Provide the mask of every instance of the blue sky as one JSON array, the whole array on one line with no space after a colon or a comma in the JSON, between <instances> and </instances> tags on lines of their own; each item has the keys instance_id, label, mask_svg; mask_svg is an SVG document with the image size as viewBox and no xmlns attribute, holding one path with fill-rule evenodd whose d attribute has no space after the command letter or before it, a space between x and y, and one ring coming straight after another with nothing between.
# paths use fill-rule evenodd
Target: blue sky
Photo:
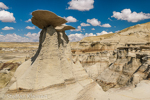
<instances>
[{"instance_id":1,"label":"blue sky","mask_svg":"<svg viewBox=\"0 0 150 100\"><path fill-rule=\"evenodd\" d=\"M87 36L94 36L98 35L107 34L113 32L113 33L119 30L138 24L145 23L150 21L150 10L149 3L150 5L150 0L1 0L0 3L0 42L34 42L38 41L39 33L40 33L40 29L32 24L30 20L32 17L31 13L36 10L48 10L53 12L62 17L66 18L67 22L68 21L67 25L70 25L78 29L72 31L66 31L66 33L69 37L71 41L78 41Z\"/></svg>"}]
</instances>

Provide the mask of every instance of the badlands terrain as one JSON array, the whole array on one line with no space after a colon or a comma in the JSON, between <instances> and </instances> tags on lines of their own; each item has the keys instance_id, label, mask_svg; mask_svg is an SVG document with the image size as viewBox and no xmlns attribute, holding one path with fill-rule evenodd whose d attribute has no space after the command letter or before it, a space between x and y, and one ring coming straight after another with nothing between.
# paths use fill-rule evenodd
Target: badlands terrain
<instances>
[{"instance_id":1,"label":"badlands terrain","mask_svg":"<svg viewBox=\"0 0 150 100\"><path fill-rule=\"evenodd\" d=\"M150 100L150 36L150 22L129 27L120 31L116 33L112 33L98 36L86 37L80 41L76 42L69 42L68 37L65 33L65 30L74 29L73 27L69 26L61 25L67 22L62 18L49 11L36 11L32 13L32 23L37 26L42 30L40 34L40 38L39 43L29 42L31 43L13 43L1 42L0 45L0 100L10 100L17 99L21 100L21 98L12 98L7 95L14 95L19 94L24 96L28 93L32 93L34 95L41 95L46 96L44 100ZM48 22L48 17L42 18L43 13L46 16L50 15L54 17L58 18L59 21ZM26 100L42 100L41 98L30 98L23 98ZM46 19L47 23L43 23Z\"/></svg>"}]
</instances>

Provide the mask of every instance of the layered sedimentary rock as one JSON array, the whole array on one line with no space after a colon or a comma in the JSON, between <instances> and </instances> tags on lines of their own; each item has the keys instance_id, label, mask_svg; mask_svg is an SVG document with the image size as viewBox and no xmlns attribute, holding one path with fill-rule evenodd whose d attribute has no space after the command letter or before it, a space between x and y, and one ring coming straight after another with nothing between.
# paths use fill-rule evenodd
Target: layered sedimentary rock
<instances>
[{"instance_id":1,"label":"layered sedimentary rock","mask_svg":"<svg viewBox=\"0 0 150 100\"><path fill-rule=\"evenodd\" d=\"M92 79L96 80L96 79L100 73L104 71L104 70L109 67L108 66L116 60L117 54L116 49L115 51L116 45L117 44L104 43L104 44L99 41L91 42L89 41L83 42L84 39L78 42L71 43L72 48L72 52L73 60L74 62L79 61L86 70L89 75Z\"/></svg>"},{"instance_id":2,"label":"layered sedimentary rock","mask_svg":"<svg viewBox=\"0 0 150 100\"><path fill-rule=\"evenodd\" d=\"M73 76L71 70L71 59L68 57L66 57L68 52L67 45L69 41L68 40L63 33L61 34L56 32L54 28L51 25L50 27L43 29L40 35L40 42L38 50L34 57L29 61L27 62L31 62L31 66L28 66L30 67L26 69L28 73L19 79L17 80L18 88L30 90L33 88L34 85L35 90L45 88L52 85L56 85L61 84L68 80L73 80ZM9 88L13 89L11 90L17 89L16 84L16 83ZM22 69L23 68L19 67L16 72L20 73L19 69L22 70ZM35 80L36 77L40 77L40 79ZM29 80L27 81L23 81L27 79ZM32 72L35 71L36 73L36 74ZM21 75L15 75L18 76L23 76ZM39 82L34 82L37 81L40 80ZM50 83L47 81L51 81ZM69 59L70 61L70 62L68 61ZM65 67L67 68L62 68ZM23 74L22 72L21 74ZM65 75L66 74L68 75Z\"/></svg>"},{"instance_id":3,"label":"layered sedimentary rock","mask_svg":"<svg viewBox=\"0 0 150 100\"><path fill-rule=\"evenodd\" d=\"M149 45L150 22L143 24L139 24L125 29L117 33L113 33L105 35L89 37L87 37L78 42L71 43L73 56L73 61L75 62L79 60L82 65L86 70L88 74L92 79L96 80L99 84L105 91L111 88L116 87L120 87L132 85L136 86L137 83L144 79L149 79L149 54L150 50Z\"/></svg>"},{"instance_id":4,"label":"layered sedimentary rock","mask_svg":"<svg viewBox=\"0 0 150 100\"><path fill-rule=\"evenodd\" d=\"M48 100L75 100L78 98L78 94L85 89L87 90L93 87L94 85L98 90L102 91L101 87L97 85L97 83L92 80L85 71L85 70L82 66L78 61L74 64L72 61L71 49L69 40L63 29L65 27L63 27L59 29L64 31L58 31L54 28L53 23L52 25L44 26L40 34L39 41L39 45L38 49L36 53L33 57L22 64L18 67L14 75L9 84L9 87L5 88L3 93L5 94L3 100L9 100L16 99L16 98L12 98L19 94L20 95L25 97L24 99L28 100L37 99L42 99L41 96L46 97L43 99ZM35 96L36 98L30 97L26 97L29 93ZM19 97L18 98L20 100L23 98ZM92 85L92 87L87 86ZM8 95L12 95L12 97L11 97ZM36 12L39 13L39 11Z\"/></svg>"},{"instance_id":5,"label":"layered sedimentary rock","mask_svg":"<svg viewBox=\"0 0 150 100\"><path fill-rule=\"evenodd\" d=\"M70 43L66 34L65 33L65 29L74 29L74 27L57 24L50 22L55 18L48 17L49 19L43 18L42 20L42 16L49 14L53 16L55 15L51 12L45 11L37 11L37 16L35 11L33 15L32 21L34 21L37 26L43 28L40 34L38 50L34 56L19 66L16 71L14 76L6 87L1 91L0 89L0 99L5 100L23 100L62 100L121 100L149 100L150 98L149 94L150 82L147 80L143 81L143 79L147 79L150 78L149 69L149 63L150 59L149 52L149 43L148 39L144 41L145 37L135 37L137 33L133 34L128 34L129 36L119 34L113 34L105 36L98 41L88 42L87 40L72 44L72 49L73 55L71 55L71 50ZM134 86L126 87L121 87L126 85L131 84L131 81ZM139 41L131 40L130 35L133 37ZM109 91L105 92L101 89L107 90ZM62 19L60 17L60 24ZM113 87L117 88L109 89ZM40 15L38 20L38 16ZM55 16L57 18L59 16ZM128 41L124 40L128 39Z\"/></svg>"}]
</instances>

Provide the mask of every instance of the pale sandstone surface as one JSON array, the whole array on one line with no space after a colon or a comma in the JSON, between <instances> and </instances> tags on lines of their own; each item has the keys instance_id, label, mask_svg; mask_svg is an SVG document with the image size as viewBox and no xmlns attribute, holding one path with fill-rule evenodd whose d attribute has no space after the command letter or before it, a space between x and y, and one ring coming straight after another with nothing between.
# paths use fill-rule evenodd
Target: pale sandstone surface
<instances>
[{"instance_id":1,"label":"pale sandstone surface","mask_svg":"<svg viewBox=\"0 0 150 100\"><path fill-rule=\"evenodd\" d=\"M1 79L0 84L0 89L8 85L9 82L12 77L13 77L14 73L20 64L21 64L30 58L30 55L33 55L38 46L38 43L32 42L34 43L29 43L25 42L27 43L22 42L24 43L14 42L0 42L0 81Z\"/></svg>"},{"instance_id":2,"label":"pale sandstone surface","mask_svg":"<svg viewBox=\"0 0 150 100\"><path fill-rule=\"evenodd\" d=\"M99 91L96 86L95 88L95 85L87 91L81 92L79 98L76 100L149 100L150 98L149 91L150 93L149 87L150 89L150 81L140 81L142 82L138 83L136 88L133 88L132 85L129 89L129 87L125 88L115 88L108 90L110 91L105 92L101 92L99 88Z\"/></svg>"},{"instance_id":3,"label":"pale sandstone surface","mask_svg":"<svg viewBox=\"0 0 150 100\"><path fill-rule=\"evenodd\" d=\"M31 67L27 68L27 70L25 74L19 79L17 81L18 87L22 88L23 89L34 89L35 87L35 91L37 89L47 88L46 87L56 84L60 84L65 82L64 81L68 79L68 80L73 78L71 70L69 67L71 67L69 63L71 63L71 59L68 63L67 62L70 58L66 57L63 56L65 56L63 48L64 45L64 48L66 43L63 42L68 42L67 40L63 41L61 41L61 37L58 38L58 33L51 27L42 30L41 34L39 47L37 52L33 58L30 60L32 60ZM16 87L16 83L9 88L13 89L11 90L18 88ZM65 61L67 64L66 65L61 67L61 64L65 63ZM64 69L68 70L70 71L63 72ZM63 76L63 73L69 75L67 76ZM29 80L24 82L25 79L29 79ZM40 79L35 80L36 77ZM63 68L63 67L67 67L68 68ZM36 73L33 72L35 71ZM67 77L69 78L64 78ZM50 82L45 82L48 81ZM61 61L60 59L61 57ZM64 60L68 60L66 61ZM41 81L38 81L39 80ZM39 82L36 82L37 81ZM26 82L28 83L25 83Z\"/></svg>"},{"instance_id":4,"label":"pale sandstone surface","mask_svg":"<svg viewBox=\"0 0 150 100\"><path fill-rule=\"evenodd\" d=\"M142 24L141 24L130 27L118 32L119 33L113 33L100 36L87 37L83 39L80 41L71 43L73 60L75 62L79 60L84 68L85 68L89 76L93 79L97 81L102 88L106 91L111 88L118 87L129 86L127 85L133 84L135 85L144 79L149 79L150 73L149 63L149 59L150 47L149 49L150 43L149 39L150 27L150 22Z\"/></svg>"},{"instance_id":5,"label":"pale sandstone surface","mask_svg":"<svg viewBox=\"0 0 150 100\"><path fill-rule=\"evenodd\" d=\"M62 25L60 26L56 26L55 29L56 31L61 32L66 31L64 30L76 29L74 27L67 25Z\"/></svg>"},{"instance_id":6,"label":"pale sandstone surface","mask_svg":"<svg viewBox=\"0 0 150 100\"><path fill-rule=\"evenodd\" d=\"M75 100L77 97L78 99L77 94L81 91L85 89L91 87L85 87L91 84L94 84L94 82L90 77L89 79L88 75L78 61L75 65L72 61L71 52L71 50L68 38L65 34L54 31L56 30L51 26L44 29L43 29L40 35L40 40L39 47L34 57L23 63L16 71L14 77L10 82L15 81L8 89L8 90L4 96L4 100L9 100L9 97L7 97L7 94L16 95L14 94L19 93L21 95L25 95L27 91L27 93L31 93L34 95L47 95L47 99L46 100L50 99L51 100ZM100 87L101 86L96 85L97 89L99 88L103 93L103 91Z\"/></svg>"}]
</instances>

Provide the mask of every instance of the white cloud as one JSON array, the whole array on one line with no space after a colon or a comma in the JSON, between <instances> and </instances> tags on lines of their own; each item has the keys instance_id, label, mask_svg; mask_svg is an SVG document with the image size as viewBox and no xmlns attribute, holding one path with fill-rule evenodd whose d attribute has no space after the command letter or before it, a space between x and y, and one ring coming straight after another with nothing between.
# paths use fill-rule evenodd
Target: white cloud
<instances>
[{"instance_id":1,"label":"white cloud","mask_svg":"<svg viewBox=\"0 0 150 100\"><path fill-rule=\"evenodd\" d=\"M15 34L16 33L3 35L1 33L0 38L0 42L38 42L39 40L40 32L42 31L37 32L39 33L33 33L27 32L29 33L25 34L25 37Z\"/></svg>"},{"instance_id":2,"label":"white cloud","mask_svg":"<svg viewBox=\"0 0 150 100\"><path fill-rule=\"evenodd\" d=\"M101 27L111 27L111 25L109 24L105 24L101 25Z\"/></svg>"},{"instance_id":3,"label":"white cloud","mask_svg":"<svg viewBox=\"0 0 150 100\"><path fill-rule=\"evenodd\" d=\"M33 33L29 32L26 34L24 35L26 36L32 41L39 41L40 32L42 31L38 32L39 33Z\"/></svg>"},{"instance_id":4,"label":"white cloud","mask_svg":"<svg viewBox=\"0 0 150 100\"><path fill-rule=\"evenodd\" d=\"M31 27L32 26L27 26L26 29L35 29L35 26Z\"/></svg>"},{"instance_id":5,"label":"white cloud","mask_svg":"<svg viewBox=\"0 0 150 100\"><path fill-rule=\"evenodd\" d=\"M101 33L95 33L98 35L96 36L101 35L112 33L114 32L112 32L102 31Z\"/></svg>"},{"instance_id":6,"label":"white cloud","mask_svg":"<svg viewBox=\"0 0 150 100\"><path fill-rule=\"evenodd\" d=\"M77 22L77 19L72 16L67 16L69 17L63 17L69 22L67 23L72 22Z\"/></svg>"},{"instance_id":7,"label":"white cloud","mask_svg":"<svg viewBox=\"0 0 150 100\"><path fill-rule=\"evenodd\" d=\"M78 26L77 29L71 30L72 31L81 31L81 26Z\"/></svg>"},{"instance_id":8,"label":"white cloud","mask_svg":"<svg viewBox=\"0 0 150 100\"><path fill-rule=\"evenodd\" d=\"M9 11L1 10L0 13L0 20L3 22L15 22L15 16L14 18L13 13L7 12Z\"/></svg>"},{"instance_id":9,"label":"white cloud","mask_svg":"<svg viewBox=\"0 0 150 100\"><path fill-rule=\"evenodd\" d=\"M86 29L81 29L84 30Z\"/></svg>"},{"instance_id":10,"label":"white cloud","mask_svg":"<svg viewBox=\"0 0 150 100\"><path fill-rule=\"evenodd\" d=\"M31 40L25 37L22 37L14 33L12 34L0 35L0 42L33 42Z\"/></svg>"},{"instance_id":11,"label":"white cloud","mask_svg":"<svg viewBox=\"0 0 150 100\"><path fill-rule=\"evenodd\" d=\"M131 12L131 10L129 9L124 9L120 12L113 11L113 15L110 17L113 17L117 19L118 20L127 20L129 22L137 22L141 20L148 19L150 19L150 13L144 13L142 12L138 13L134 11L135 12Z\"/></svg>"},{"instance_id":12,"label":"white cloud","mask_svg":"<svg viewBox=\"0 0 150 100\"><path fill-rule=\"evenodd\" d=\"M3 28L1 29L3 30L13 30L15 28L6 26Z\"/></svg>"},{"instance_id":13,"label":"white cloud","mask_svg":"<svg viewBox=\"0 0 150 100\"><path fill-rule=\"evenodd\" d=\"M10 9L2 2L0 2L0 9Z\"/></svg>"},{"instance_id":14,"label":"white cloud","mask_svg":"<svg viewBox=\"0 0 150 100\"><path fill-rule=\"evenodd\" d=\"M95 28L90 29L93 30L95 30Z\"/></svg>"},{"instance_id":15,"label":"white cloud","mask_svg":"<svg viewBox=\"0 0 150 100\"><path fill-rule=\"evenodd\" d=\"M31 22L31 19L26 20L28 21L24 21L27 22Z\"/></svg>"},{"instance_id":16,"label":"white cloud","mask_svg":"<svg viewBox=\"0 0 150 100\"><path fill-rule=\"evenodd\" d=\"M89 11L89 10L94 8L93 3L94 5L94 0L70 0L72 1L68 2L69 5L68 9L70 9L82 11Z\"/></svg>"},{"instance_id":17,"label":"white cloud","mask_svg":"<svg viewBox=\"0 0 150 100\"><path fill-rule=\"evenodd\" d=\"M72 34L68 35L69 39L71 42L79 41L85 36L83 34L79 33L74 33L76 34Z\"/></svg>"},{"instance_id":18,"label":"white cloud","mask_svg":"<svg viewBox=\"0 0 150 100\"><path fill-rule=\"evenodd\" d=\"M84 26L90 26L90 24L82 23L79 25Z\"/></svg>"},{"instance_id":19,"label":"white cloud","mask_svg":"<svg viewBox=\"0 0 150 100\"><path fill-rule=\"evenodd\" d=\"M100 26L101 22L99 21L97 21L99 20L94 18L92 19L87 19L87 22L94 26Z\"/></svg>"},{"instance_id":20,"label":"white cloud","mask_svg":"<svg viewBox=\"0 0 150 100\"><path fill-rule=\"evenodd\" d=\"M101 25L101 21L97 21L99 20L94 18L92 19L87 19L87 22L91 24L93 26L108 27L111 27L111 25L107 23L108 24L105 24Z\"/></svg>"},{"instance_id":21,"label":"white cloud","mask_svg":"<svg viewBox=\"0 0 150 100\"><path fill-rule=\"evenodd\" d=\"M87 32L85 35L80 33L74 33L76 34L72 34L68 35L70 41L72 42L79 41L85 37L93 36L97 36L95 34L91 33L88 34Z\"/></svg>"},{"instance_id":22,"label":"white cloud","mask_svg":"<svg viewBox=\"0 0 150 100\"><path fill-rule=\"evenodd\" d=\"M91 33L88 34L87 32L84 36L86 37L93 36L97 36L95 34Z\"/></svg>"}]
</instances>

